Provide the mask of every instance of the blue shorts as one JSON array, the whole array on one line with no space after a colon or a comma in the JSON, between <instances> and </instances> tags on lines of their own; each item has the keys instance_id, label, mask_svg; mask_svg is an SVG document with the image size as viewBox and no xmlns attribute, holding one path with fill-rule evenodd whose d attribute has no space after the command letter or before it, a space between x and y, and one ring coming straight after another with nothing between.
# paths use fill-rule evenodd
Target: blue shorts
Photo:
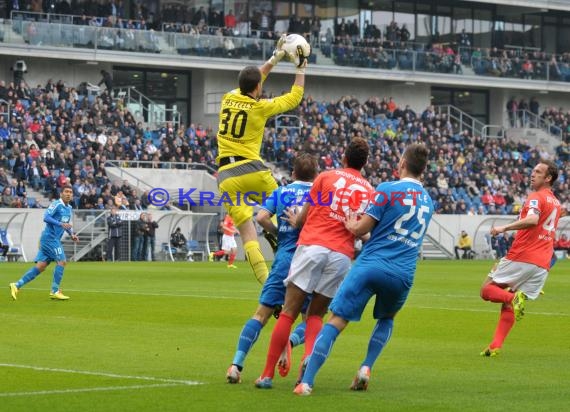
<instances>
[{"instance_id":1,"label":"blue shorts","mask_svg":"<svg viewBox=\"0 0 570 412\"><path fill-rule=\"evenodd\" d=\"M51 243L44 242L40 242L40 248L35 259L35 262L47 262L48 264L53 261L57 262L62 261L66 261L66 257L64 252L63 247L60 242L49 242Z\"/></svg>"},{"instance_id":2,"label":"blue shorts","mask_svg":"<svg viewBox=\"0 0 570 412\"><path fill-rule=\"evenodd\" d=\"M384 273L376 267L354 265L340 286L338 291L331 303L330 310L336 315L348 321L359 321L368 302L372 296L376 295L373 315L376 320L394 314L403 307L413 283L412 279L407 279Z\"/></svg>"},{"instance_id":3,"label":"blue shorts","mask_svg":"<svg viewBox=\"0 0 570 412\"><path fill-rule=\"evenodd\" d=\"M286 291L286 287L283 283L284 279L288 276L294 252L289 253L287 252L280 253L278 251L267 279L263 286L258 303L268 307L274 307L278 305L283 305ZM305 313L311 298L309 296L303 304L302 313Z\"/></svg>"}]
</instances>

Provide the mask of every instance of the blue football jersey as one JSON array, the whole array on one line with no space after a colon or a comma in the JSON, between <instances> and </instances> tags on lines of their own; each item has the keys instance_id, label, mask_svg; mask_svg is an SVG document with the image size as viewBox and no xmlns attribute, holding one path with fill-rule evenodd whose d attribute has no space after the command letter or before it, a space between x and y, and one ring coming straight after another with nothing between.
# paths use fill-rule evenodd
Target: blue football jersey
<instances>
[{"instance_id":1,"label":"blue football jersey","mask_svg":"<svg viewBox=\"0 0 570 412\"><path fill-rule=\"evenodd\" d=\"M44 214L44 218L49 215L50 216L57 221L63 223L71 223L72 215L72 208L70 204L66 206L62 200L59 199L52 202ZM47 222L40 238L41 242L59 242L65 230L59 225Z\"/></svg>"},{"instance_id":2,"label":"blue football jersey","mask_svg":"<svg viewBox=\"0 0 570 412\"><path fill-rule=\"evenodd\" d=\"M365 244L359 257L360 263L372 265L381 269L385 272L405 278L413 278L417 260L425 233L430 222L434 209L431 198L419 181L409 178L404 178L398 181L382 183L376 188L375 201L371 202L365 213L371 216L377 223L371 232L371 237Z\"/></svg>"},{"instance_id":3,"label":"blue football jersey","mask_svg":"<svg viewBox=\"0 0 570 412\"><path fill-rule=\"evenodd\" d=\"M282 217L286 217L284 212L288 207L301 204L303 198L306 199L312 186L310 182L296 181L287 185L278 188L262 203L261 208L266 210L272 214L277 216L278 240L278 247L280 251L283 249L292 252L296 249L296 245L299 237L300 230L294 228Z\"/></svg>"}]
</instances>

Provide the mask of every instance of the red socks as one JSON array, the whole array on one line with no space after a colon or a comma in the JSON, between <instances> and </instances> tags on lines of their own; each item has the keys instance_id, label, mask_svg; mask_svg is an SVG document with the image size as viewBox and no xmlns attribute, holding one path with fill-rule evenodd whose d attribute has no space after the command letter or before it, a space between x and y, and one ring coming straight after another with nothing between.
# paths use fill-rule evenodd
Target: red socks
<instances>
[{"instance_id":1,"label":"red socks","mask_svg":"<svg viewBox=\"0 0 570 412\"><path fill-rule=\"evenodd\" d=\"M234 263L236 256L236 254L230 254L229 257L228 265L232 265Z\"/></svg>"},{"instance_id":2,"label":"red socks","mask_svg":"<svg viewBox=\"0 0 570 412\"><path fill-rule=\"evenodd\" d=\"M323 319L319 316L313 315L308 317L306 321L305 340L305 352L302 359L304 359L311 354L313 349L316 338L322 328L323 324Z\"/></svg>"},{"instance_id":3,"label":"red socks","mask_svg":"<svg viewBox=\"0 0 570 412\"><path fill-rule=\"evenodd\" d=\"M514 293L504 289L497 285L492 283L488 283L482 290L481 293L481 297L485 300L497 303L501 303L510 304L514 297Z\"/></svg>"},{"instance_id":4,"label":"red socks","mask_svg":"<svg viewBox=\"0 0 570 412\"><path fill-rule=\"evenodd\" d=\"M261 377L267 377L274 378L275 368L280 356L287 344L294 320L288 313L281 313L276 323L272 333L264 371L261 375Z\"/></svg>"},{"instance_id":5,"label":"red socks","mask_svg":"<svg viewBox=\"0 0 570 412\"><path fill-rule=\"evenodd\" d=\"M223 250L219 250L215 252L214 251L214 256L219 257L221 257L225 255L225 251Z\"/></svg>"},{"instance_id":6,"label":"red socks","mask_svg":"<svg viewBox=\"0 0 570 412\"><path fill-rule=\"evenodd\" d=\"M492 349L501 348L505 339L509 333L515 322L514 312L511 306L503 305L500 316L499 322L495 331L493 342L488 346Z\"/></svg>"}]
</instances>

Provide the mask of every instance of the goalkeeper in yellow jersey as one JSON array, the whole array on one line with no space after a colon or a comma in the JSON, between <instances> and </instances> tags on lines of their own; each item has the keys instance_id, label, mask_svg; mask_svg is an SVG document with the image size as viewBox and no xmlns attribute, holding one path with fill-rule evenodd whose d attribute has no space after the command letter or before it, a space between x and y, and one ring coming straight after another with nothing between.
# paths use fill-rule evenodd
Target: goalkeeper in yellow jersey
<instances>
[{"instance_id":1,"label":"goalkeeper in yellow jersey","mask_svg":"<svg viewBox=\"0 0 570 412\"><path fill-rule=\"evenodd\" d=\"M253 204L260 204L278 187L269 168L262 161L260 153L265 124L270 117L293 109L299 105L304 94L305 71L308 56L303 56L300 48L294 58L296 69L296 76L290 92L272 99L260 99L263 81L272 69L286 54L282 47L286 37L282 37L278 42L272 57L260 67L248 66L241 70L238 77L239 87L222 96L217 137L219 154L217 160L219 164L218 185L225 207L237 226L242 239L246 257L250 264L258 281L264 283L268 275L268 269L261 251L253 221Z\"/></svg>"}]
</instances>

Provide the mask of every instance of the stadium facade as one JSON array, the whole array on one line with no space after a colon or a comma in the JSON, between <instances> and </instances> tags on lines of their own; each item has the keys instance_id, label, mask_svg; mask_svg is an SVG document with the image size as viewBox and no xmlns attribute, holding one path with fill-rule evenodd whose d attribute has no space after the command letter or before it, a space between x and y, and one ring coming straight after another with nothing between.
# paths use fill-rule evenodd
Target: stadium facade
<instances>
[{"instance_id":1,"label":"stadium facade","mask_svg":"<svg viewBox=\"0 0 570 412\"><path fill-rule=\"evenodd\" d=\"M338 0L295 2L271 1L138 1L144 8L136 10L135 2L125 2L124 17L137 23L137 16L147 20L143 30L106 27L105 16L100 16L99 24L78 25L83 2L74 3L76 17L11 10L0 30L0 79L11 80L18 72L13 70L17 61L25 62L28 72L20 74L33 85L61 79L72 88L83 82L99 83L101 69L113 73L114 87L133 86L162 107L179 110L182 123L192 122L215 126L219 98L223 92L234 87L237 71L247 63L262 61L271 51L273 41L271 31L286 32L294 26L296 31L306 33L316 47L306 93L321 101L351 94L363 101L371 95L392 96L398 104L407 104L417 112L432 104L453 104L486 124L504 125L506 121L505 105L511 97L524 98L539 96L541 107L565 106L570 77L566 52L570 50L570 6L564 1L446 1ZM280 64L268 85L268 92L277 94L289 87L292 68ZM367 58L373 53L362 39L377 37L388 54L386 64L371 65ZM236 53L226 53L217 26L207 26L216 17L223 27L230 12L235 18L232 29L222 33L232 41ZM449 58L442 60L441 55L448 46L459 56L460 75ZM526 59L535 67L532 74L521 73L520 68ZM356 46L338 47L338 39L349 36ZM199 41L184 26L207 27L199 33ZM512 69L499 74L493 67L502 61ZM205 14L198 21L201 6ZM54 12L61 2L54 2ZM12 2L4 2L7 10Z\"/></svg>"}]
</instances>

